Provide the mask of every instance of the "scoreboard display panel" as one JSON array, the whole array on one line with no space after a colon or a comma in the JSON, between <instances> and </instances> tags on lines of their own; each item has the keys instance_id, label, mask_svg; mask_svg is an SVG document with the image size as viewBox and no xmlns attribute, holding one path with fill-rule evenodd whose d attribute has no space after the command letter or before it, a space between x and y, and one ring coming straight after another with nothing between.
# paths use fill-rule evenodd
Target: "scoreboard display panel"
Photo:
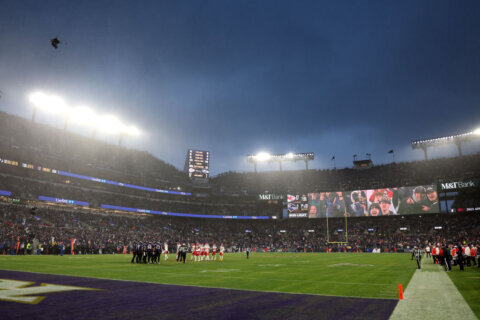
<instances>
[{"instance_id":1,"label":"scoreboard display panel","mask_svg":"<svg viewBox=\"0 0 480 320\"><path fill-rule=\"evenodd\" d=\"M288 218L306 218L308 215L308 199L307 194L298 194L294 195L287 195L287 204Z\"/></svg>"},{"instance_id":2,"label":"scoreboard display panel","mask_svg":"<svg viewBox=\"0 0 480 320\"><path fill-rule=\"evenodd\" d=\"M331 192L308 193L308 203L309 207L308 218L372 217L417 214L436 214L440 212L439 200L436 185L424 185L401 187Z\"/></svg>"},{"instance_id":3,"label":"scoreboard display panel","mask_svg":"<svg viewBox=\"0 0 480 320\"><path fill-rule=\"evenodd\" d=\"M187 156L187 170L189 178L194 179L208 179L210 171L209 170L210 156L210 152L208 151L195 150L189 149Z\"/></svg>"}]
</instances>

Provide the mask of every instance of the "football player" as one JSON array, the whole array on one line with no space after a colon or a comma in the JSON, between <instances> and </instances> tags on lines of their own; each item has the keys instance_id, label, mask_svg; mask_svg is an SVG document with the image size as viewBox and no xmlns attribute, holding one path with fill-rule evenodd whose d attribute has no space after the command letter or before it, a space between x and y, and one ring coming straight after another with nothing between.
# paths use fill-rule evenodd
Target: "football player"
<instances>
[{"instance_id":1,"label":"football player","mask_svg":"<svg viewBox=\"0 0 480 320\"><path fill-rule=\"evenodd\" d=\"M168 244L166 241L164 244L164 260L167 261L168 259Z\"/></svg>"},{"instance_id":2,"label":"football player","mask_svg":"<svg viewBox=\"0 0 480 320\"><path fill-rule=\"evenodd\" d=\"M214 243L212 247L212 260L216 260L216 255L217 247L215 243Z\"/></svg>"},{"instance_id":3,"label":"football player","mask_svg":"<svg viewBox=\"0 0 480 320\"><path fill-rule=\"evenodd\" d=\"M222 261L223 261L224 253L225 249L223 244L222 243L220 247L219 260Z\"/></svg>"}]
</instances>

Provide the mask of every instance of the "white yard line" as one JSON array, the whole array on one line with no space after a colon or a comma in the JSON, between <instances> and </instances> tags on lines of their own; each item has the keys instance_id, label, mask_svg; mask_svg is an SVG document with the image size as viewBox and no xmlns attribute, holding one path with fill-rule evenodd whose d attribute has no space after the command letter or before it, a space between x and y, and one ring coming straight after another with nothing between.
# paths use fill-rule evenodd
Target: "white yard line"
<instances>
[{"instance_id":1,"label":"white yard line","mask_svg":"<svg viewBox=\"0 0 480 320\"><path fill-rule=\"evenodd\" d=\"M459 319L466 320L470 319L475 320L477 318L449 277L441 266L432 264L430 259L424 262L425 256L422 262L422 269L416 270L404 293L404 299L400 300L389 320L418 319L426 320L429 319ZM412 268L414 267L412 261Z\"/></svg>"}]
</instances>

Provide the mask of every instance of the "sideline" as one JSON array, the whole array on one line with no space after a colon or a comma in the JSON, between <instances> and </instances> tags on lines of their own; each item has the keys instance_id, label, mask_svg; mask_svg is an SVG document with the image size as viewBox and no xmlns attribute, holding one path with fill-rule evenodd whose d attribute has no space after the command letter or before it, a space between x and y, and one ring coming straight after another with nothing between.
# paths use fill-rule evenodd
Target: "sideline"
<instances>
[{"instance_id":1,"label":"sideline","mask_svg":"<svg viewBox=\"0 0 480 320\"><path fill-rule=\"evenodd\" d=\"M417 319L421 319L425 320L430 319L459 319L466 320L470 319L475 320L477 318L456 287L440 265L434 265L429 257L428 260L424 254L421 264L423 269L417 269L404 293L404 299L399 301L389 320ZM412 268L416 266L413 260L412 262Z\"/></svg>"}]
</instances>

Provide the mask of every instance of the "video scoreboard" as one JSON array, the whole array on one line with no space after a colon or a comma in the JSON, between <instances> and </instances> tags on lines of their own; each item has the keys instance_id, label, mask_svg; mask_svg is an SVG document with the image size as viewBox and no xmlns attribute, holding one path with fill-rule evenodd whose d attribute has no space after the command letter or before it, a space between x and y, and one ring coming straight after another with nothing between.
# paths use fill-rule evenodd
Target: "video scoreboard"
<instances>
[{"instance_id":1,"label":"video scoreboard","mask_svg":"<svg viewBox=\"0 0 480 320\"><path fill-rule=\"evenodd\" d=\"M347 191L325 192L319 192L303 194L288 194L283 213L283 218L330 218L363 217L390 216L416 214L436 214L441 212L439 195L435 184L423 185L374 189L368 189Z\"/></svg>"},{"instance_id":2,"label":"video scoreboard","mask_svg":"<svg viewBox=\"0 0 480 320\"><path fill-rule=\"evenodd\" d=\"M188 177L192 179L208 179L210 171L209 169L210 159L210 152L208 151L195 150L189 149L187 153L185 168L186 172L188 173Z\"/></svg>"},{"instance_id":3,"label":"video scoreboard","mask_svg":"<svg viewBox=\"0 0 480 320\"><path fill-rule=\"evenodd\" d=\"M287 202L288 218L307 218L308 216L308 199L307 194L297 194L293 195L287 195Z\"/></svg>"}]
</instances>

